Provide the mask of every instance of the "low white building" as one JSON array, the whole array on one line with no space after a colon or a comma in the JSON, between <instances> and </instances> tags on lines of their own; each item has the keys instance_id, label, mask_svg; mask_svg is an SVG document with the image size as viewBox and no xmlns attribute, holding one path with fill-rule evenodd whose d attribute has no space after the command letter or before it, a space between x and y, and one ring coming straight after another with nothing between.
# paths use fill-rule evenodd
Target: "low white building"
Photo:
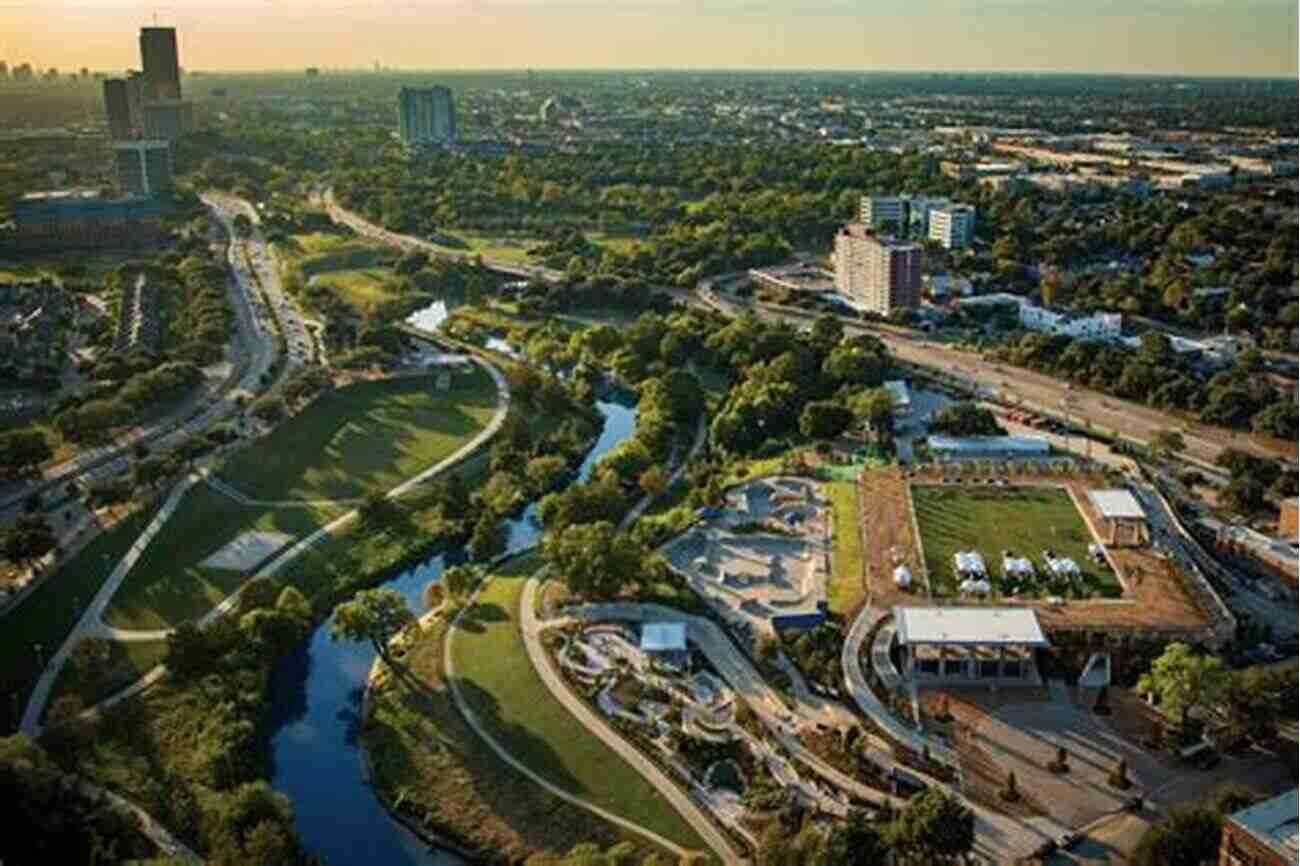
<instances>
[{"instance_id":1,"label":"low white building","mask_svg":"<svg viewBox=\"0 0 1300 866\"><path fill-rule=\"evenodd\" d=\"M1035 331L1081 339L1116 340L1122 335L1122 313L1096 313L1085 316L1038 306L1027 302L1022 302L1019 309L1019 321L1022 327Z\"/></svg>"}]
</instances>

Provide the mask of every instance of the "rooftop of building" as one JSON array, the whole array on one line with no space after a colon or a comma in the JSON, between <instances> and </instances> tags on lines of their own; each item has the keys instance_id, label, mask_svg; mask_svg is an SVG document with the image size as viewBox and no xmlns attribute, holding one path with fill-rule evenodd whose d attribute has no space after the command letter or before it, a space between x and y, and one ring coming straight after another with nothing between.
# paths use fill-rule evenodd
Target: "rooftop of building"
<instances>
[{"instance_id":1,"label":"rooftop of building","mask_svg":"<svg viewBox=\"0 0 1300 866\"><path fill-rule=\"evenodd\" d=\"M640 649L651 652L660 651L683 651L687 649L686 636L686 625L682 622L648 622L643 624L641 628Z\"/></svg>"},{"instance_id":2,"label":"rooftop of building","mask_svg":"<svg viewBox=\"0 0 1300 866\"><path fill-rule=\"evenodd\" d=\"M927 438L927 445L932 450L954 453L1009 453L1042 454L1050 452L1050 444L1046 439L1039 437L989 436L956 437L944 435L932 435Z\"/></svg>"},{"instance_id":3,"label":"rooftop of building","mask_svg":"<svg viewBox=\"0 0 1300 866\"><path fill-rule=\"evenodd\" d=\"M902 251L919 250L920 246L911 242L903 241L892 235L881 234L874 230L869 224L855 222L846 224L840 228L840 234L856 238L874 240L879 244L894 250Z\"/></svg>"},{"instance_id":4,"label":"rooftop of building","mask_svg":"<svg viewBox=\"0 0 1300 866\"><path fill-rule=\"evenodd\" d=\"M1130 491L1122 489L1102 489L1088 491L1088 497L1101 515L1107 519L1145 519L1145 513L1140 504Z\"/></svg>"},{"instance_id":5,"label":"rooftop of building","mask_svg":"<svg viewBox=\"0 0 1300 866\"><path fill-rule=\"evenodd\" d=\"M915 607L895 606L894 614L898 640L902 645L932 644L965 645L1015 645L1045 647L1050 645L1033 609L1022 607Z\"/></svg>"},{"instance_id":6,"label":"rooftop of building","mask_svg":"<svg viewBox=\"0 0 1300 866\"><path fill-rule=\"evenodd\" d=\"M1297 816L1300 799L1296 788L1277 797L1248 807L1229 816L1228 820L1243 829L1259 842L1285 859L1285 862L1295 863L1300 856L1300 821Z\"/></svg>"}]
</instances>

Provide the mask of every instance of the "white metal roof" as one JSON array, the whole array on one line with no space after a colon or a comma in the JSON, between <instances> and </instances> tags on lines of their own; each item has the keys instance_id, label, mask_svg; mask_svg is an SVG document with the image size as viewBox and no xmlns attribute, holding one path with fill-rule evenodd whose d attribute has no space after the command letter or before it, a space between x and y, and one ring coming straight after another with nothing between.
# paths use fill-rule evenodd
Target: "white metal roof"
<instances>
[{"instance_id":1,"label":"white metal roof","mask_svg":"<svg viewBox=\"0 0 1300 866\"><path fill-rule=\"evenodd\" d=\"M890 380L883 383L883 387L888 391L895 406L909 407L911 402L909 390L905 381L901 380Z\"/></svg>"},{"instance_id":2,"label":"white metal roof","mask_svg":"<svg viewBox=\"0 0 1300 866\"><path fill-rule=\"evenodd\" d=\"M1050 646L1035 614L1031 608L1011 607L910 607L896 606L894 610L897 635L900 644L1009 645Z\"/></svg>"},{"instance_id":3,"label":"white metal roof","mask_svg":"<svg viewBox=\"0 0 1300 866\"><path fill-rule=\"evenodd\" d=\"M944 435L932 435L927 438L927 443L931 450L943 452L985 454L983 453L1022 453L1045 454L1050 451L1050 442L1040 437L988 436L956 437Z\"/></svg>"},{"instance_id":4,"label":"white metal roof","mask_svg":"<svg viewBox=\"0 0 1300 866\"><path fill-rule=\"evenodd\" d=\"M1140 504L1130 491L1122 489L1107 489L1103 490L1090 490L1087 495L1102 516L1108 519L1145 519L1145 513Z\"/></svg>"},{"instance_id":5,"label":"white metal roof","mask_svg":"<svg viewBox=\"0 0 1300 866\"><path fill-rule=\"evenodd\" d=\"M649 622L643 624L641 629L640 648L644 651L683 651L687 648L686 639L686 624L681 622Z\"/></svg>"},{"instance_id":6,"label":"white metal roof","mask_svg":"<svg viewBox=\"0 0 1300 866\"><path fill-rule=\"evenodd\" d=\"M1228 819L1245 829L1260 842L1283 857L1286 862L1295 863L1300 852L1300 821L1297 817L1297 809L1300 802L1297 789L1232 814Z\"/></svg>"}]
</instances>

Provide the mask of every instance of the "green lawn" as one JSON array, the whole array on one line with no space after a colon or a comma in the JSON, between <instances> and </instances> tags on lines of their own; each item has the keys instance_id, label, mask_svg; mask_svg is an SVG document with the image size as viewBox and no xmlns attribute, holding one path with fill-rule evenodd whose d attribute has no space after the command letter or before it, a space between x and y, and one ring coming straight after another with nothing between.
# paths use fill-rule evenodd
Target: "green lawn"
<instances>
[{"instance_id":1,"label":"green lawn","mask_svg":"<svg viewBox=\"0 0 1300 866\"><path fill-rule=\"evenodd\" d=\"M414 818L476 850L488 851L511 862L521 862L537 854L563 854L580 842L596 842L604 849L630 834L559 798L529 780L486 747L455 706L444 683L442 666L447 622L440 617L414 639L404 659L408 675L401 678L389 677L370 696L371 713L363 727L363 742L372 763L375 787L381 798L391 802L400 798ZM653 850L644 844L636 860Z\"/></svg>"},{"instance_id":2,"label":"green lawn","mask_svg":"<svg viewBox=\"0 0 1300 866\"><path fill-rule=\"evenodd\" d=\"M244 577L238 571L204 568L199 563L247 530L275 531L301 539L346 508L318 509L294 508L252 508L241 505L203 483L191 488L177 509L128 574L105 613L105 620L113 626L129 629L155 629L171 627L183 621L204 615L243 583Z\"/></svg>"},{"instance_id":3,"label":"green lawn","mask_svg":"<svg viewBox=\"0 0 1300 866\"><path fill-rule=\"evenodd\" d=\"M313 254L333 252L346 246L356 244L355 239L348 235L338 234L327 232L292 234L289 246L299 254Z\"/></svg>"},{"instance_id":4,"label":"green lawn","mask_svg":"<svg viewBox=\"0 0 1300 866\"><path fill-rule=\"evenodd\" d=\"M0 654L5 660L0 669L0 687L7 696L0 706L6 730L13 730L32 686L40 672L35 645L40 645L42 658L47 659L61 644L90 600L103 584L114 562L122 557L157 510L151 507L127 518L115 528L92 541L75 557L67 561L58 573L45 582L15 610L5 616L0 633Z\"/></svg>"},{"instance_id":5,"label":"green lawn","mask_svg":"<svg viewBox=\"0 0 1300 866\"><path fill-rule=\"evenodd\" d=\"M359 312L370 306L376 305L399 297L396 284L396 280L391 271L385 268L371 267L339 270L320 274L314 278L316 283L325 287L333 292L344 302Z\"/></svg>"},{"instance_id":6,"label":"green lawn","mask_svg":"<svg viewBox=\"0 0 1300 866\"><path fill-rule=\"evenodd\" d=\"M445 458L483 430L496 409L496 389L489 375L476 365L471 372L455 375L451 391L435 392L432 377L415 377L357 384L323 395L301 413L281 423L262 442L235 455L219 472L220 476L251 497L268 500L353 498L388 489Z\"/></svg>"},{"instance_id":7,"label":"green lawn","mask_svg":"<svg viewBox=\"0 0 1300 866\"><path fill-rule=\"evenodd\" d=\"M382 262L392 261L399 253L387 247L354 240L326 241L325 237L334 238L327 235L317 241L309 242L296 257L296 263L306 276L341 270L373 267ZM313 244L318 251L312 251Z\"/></svg>"},{"instance_id":8,"label":"green lawn","mask_svg":"<svg viewBox=\"0 0 1300 866\"><path fill-rule=\"evenodd\" d=\"M134 682L162 661L166 653L166 642L160 641L122 642L114 641L110 643L110 657L102 669L94 672L81 671L72 663L65 664L56 679L50 698L50 703L66 694L75 694L80 697L84 706L91 706Z\"/></svg>"},{"instance_id":9,"label":"green lawn","mask_svg":"<svg viewBox=\"0 0 1300 866\"><path fill-rule=\"evenodd\" d=\"M931 582L936 594L953 594L957 591L952 566L954 552L976 550L982 554L996 590L1002 591L1001 574L1002 550L1010 550L1033 561L1038 573L1040 594L1088 597L1095 593L1114 598L1122 592L1112 572L1089 559L1087 546L1094 539L1066 490L1048 487L966 487L954 485L913 485L912 494ZM1078 587L1048 586L1044 578L1043 550L1074 559L1083 573Z\"/></svg>"},{"instance_id":10,"label":"green lawn","mask_svg":"<svg viewBox=\"0 0 1300 866\"><path fill-rule=\"evenodd\" d=\"M472 615L458 627L452 651L462 692L481 719L514 756L557 786L588 799L689 848L705 851L706 847L682 817L658 794L653 786L598 739L584 731L570 713L550 695L531 665L516 624L524 580L538 565L538 559L526 555L510 562L483 593Z\"/></svg>"},{"instance_id":11,"label":"green lawn","mask_svg":"<svg viewBox=\"0 0 1300 866\"><path fill-rule=\"evenodd\" d=\"M851 481L835 481L823 484L823 490L830 501L834 516L834 551L833 568L828 587L828 600L831 611L838 614L847 615L857 608L866 597L863 553L858 522L860 512L858 506L857 485Z\"/></svg>"}]
</instances>

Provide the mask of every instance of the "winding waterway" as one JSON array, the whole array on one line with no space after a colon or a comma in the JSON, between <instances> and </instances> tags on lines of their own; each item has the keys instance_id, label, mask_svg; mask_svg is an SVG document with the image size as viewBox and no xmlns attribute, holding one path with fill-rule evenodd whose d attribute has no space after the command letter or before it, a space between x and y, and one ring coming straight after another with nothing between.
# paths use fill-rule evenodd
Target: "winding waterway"
<instances>
[{"instance_id":1,"label":"winding waterway","mask_svg":"<svg viewBox=\"0 0 1300 866\"><path fill-rule=\"evenodd\" d=\"M375 655L368 644L331 641L327 621L300 648L278 664L272 680L274 777L271 785L293 800L297 829L306 847L330 866L450 866L464 862L451 852L432 850L390 817L364 780L358 738L362 694ZM596 403L605 420L602 433L580 468L578 478L585 481L600 458L633 433L637 411L627 403L607 400ZM414 611L422 610L421 594L425 586L440 575L445 565L463 560L463 552L452 551L415 564L383 584L404 594ZM509 550L519 550L534 544L541 533L532 503L519 518L509 521Z\"/></svg>"}]
</instances>

